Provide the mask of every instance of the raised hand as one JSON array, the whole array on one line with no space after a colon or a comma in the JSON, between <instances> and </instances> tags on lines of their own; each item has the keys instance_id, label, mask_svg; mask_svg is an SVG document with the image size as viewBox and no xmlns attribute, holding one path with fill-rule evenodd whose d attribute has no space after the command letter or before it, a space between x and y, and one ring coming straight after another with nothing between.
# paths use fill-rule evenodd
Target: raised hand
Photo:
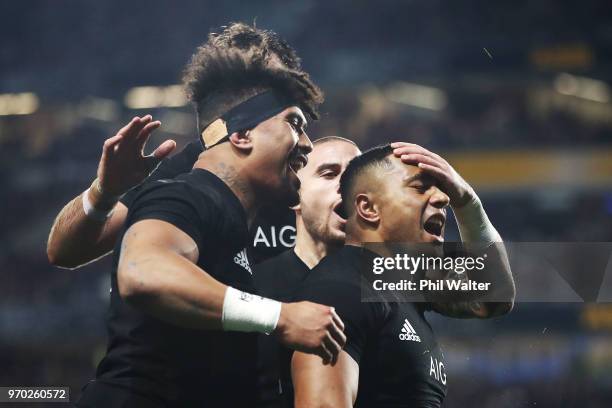
<instances>
[{"instance_id":1,"label":"raised hand","mask_svg":"<svg viewBox=\"0 0 612 408\"><path fill-rule=\"evenodd\" d=\"M152 120L151 114L143 117L135 117L115 135L104 142L102 153L97 172L99 194L104 198L111 200L123 194L136 185L142 182L154 169L161 160L169 155L176 147L175 141L167 140L160 144L151 155L143 156L143 149L153 131L160 127L161 122Z\"/></svg>"}]
</instances>

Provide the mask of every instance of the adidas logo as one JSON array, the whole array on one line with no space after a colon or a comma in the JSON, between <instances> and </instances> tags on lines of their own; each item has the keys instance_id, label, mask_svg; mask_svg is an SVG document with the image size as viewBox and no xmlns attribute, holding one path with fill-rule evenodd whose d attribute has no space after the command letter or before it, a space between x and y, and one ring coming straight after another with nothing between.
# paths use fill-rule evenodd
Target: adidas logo
<instances>
[{"instance_id":1,"label":"adidas logo","mask_svg":"<svg viewBox=\"0 0 612 408\"><path fill-rule=\"evenodd\" d=\"M417 342L421 342L421 341L420 337L416 334L416 332L408 320L409 319L405 319L403 326L399 335L400 340L413 341Z\"/></svg>"},{"instance_id":2,"label":"adidas logo","mask_svg":"<svg viewBox=\"0 0 612 408\"><path fill-rule=\"evenodd\" d=\"M252 275L252 271L247 257L246 249L243 249L243 250L239 252L235 255L233 261L237 264L241 266L245 269Z\"/></svg>"}]
</instances>

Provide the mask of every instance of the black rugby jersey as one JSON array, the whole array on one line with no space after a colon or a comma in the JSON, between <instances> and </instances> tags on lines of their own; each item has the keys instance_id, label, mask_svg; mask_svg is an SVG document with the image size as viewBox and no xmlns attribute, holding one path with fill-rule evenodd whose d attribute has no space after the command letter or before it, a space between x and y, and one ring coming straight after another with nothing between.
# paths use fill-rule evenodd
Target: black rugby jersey
<instances>
[{"instance_id":1,"label":"black rugby jersey","mask_svg":"<svg viewBox=\"0 0 612 408\"><path fill-rule=\"evenodd\" d=\"M256 263L275 256L294 246L295 236L295 213L287 207L283 208L276 206L265 206L258 213L249 232L249 243L247 247L249 258L252 262ZM195 140L188 144L179 152L168 158L163 159L158 166L144 182L128 191L120 200L126 207L130 207L134 199L143 188L150 182L162 179L172 179L180 175L191 171L194 164L203 150L200 140Z\"/></svg>"},{"instance_id":2,"label":"black rugby jersey","mask_svg":"<svg viewBox=\"0 0 612 408\"><path fill-rule=\"evenodd\" d=\"M183 328L157 319L125 303L118 293L116 268L119 254L120 239L115 252L110 306L107 321L109 340L107 354L99 365L95 381L123 388L135 395L143 396L171 407L231 407L251 406L255 398L256 386L257 334L251 333L212 331ZM199 249L198 265L219 281L243 291L254 292L251 269L244 250L247 240L247 218L241 203L225 183L212 173L201 169L196 169L173 180L162 180L149 183L138 193L130 207L125 228L143 219L158 219L171 223L192 237ZM83 398L87 401L87 388Z\"/></svg>"},{"instance_id":3,"label":"black rugby jersey","mask_svg":"<svg viewBox=\"0 0 612 408\"><path fill-rule=\"evenodd\" d=\"M186 145L180 152L164 159L160 163L144 182L134 187L121 197L120 202L129 208L138 194L149 182L162 179L171 179L177 176L185 173L189 173L192 169L199 156L203 151L201 143L198 139Z\"/></svg>"},{"instance_id":4,"label":"black rugby jersey","mask_svg":"<svg viewBox=\"0 0 612 408\"><path fill-rule=\"evenodd\" d=\"M360 365L359 388L355 407L440 407L446 393L447 381L444 358L431 327L424 316L428 304L422 303L361 302L361 267L372 264L367 260L375 254L361 248L347 245L338 252L323 259L308 275L292 300L307 300L335 307L336 311L345 324L347 343L344 350ZM283 375L286 388L290 388L289 359L284 360Z\"/></svg>"},{"instance_id":5,"label":"black rugby jersey","mask_svg":"<svg viewBox=\"0 0 612 408\"><path fill-rule=\"evenodd\" d=\"M255 285L259 295L284 302L289 301L293 296L295 291L306 277L310 271L307 265L295 254L294 250L288 250L273 258L267 260L253 267ZM269 408L286 406L280 377L280 363L283 349L276 337L259 334L258 339L258 397L257 406Z\"/></svg>"}]
</instances>

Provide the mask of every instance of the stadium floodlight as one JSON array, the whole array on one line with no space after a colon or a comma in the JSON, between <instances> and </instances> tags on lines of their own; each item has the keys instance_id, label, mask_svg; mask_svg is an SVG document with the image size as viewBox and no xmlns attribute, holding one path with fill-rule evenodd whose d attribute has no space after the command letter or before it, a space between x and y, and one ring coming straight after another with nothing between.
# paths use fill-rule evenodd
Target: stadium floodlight
<instances>
[{"instance_id":1,"label":"stadium floodlight","mask_svg":"<svg viewBox=\"0 0 612 408\"><path fill-rule=\"evenodd\" d=\"M610 90L608 85L602 81L584 77L572 75L567 73L562 73L557 76L554 81L554 87L557 92L564 95L574 96L580 98L597 102L606 103L610 102Z\"/></svg>"},{"instance_id":2,"label":"stadium floodlight","mask_svg":"<svg viewBox=\"0 0 612 408\"><path fill-rule=\"evenodd\" d=\"M419 84L403 82L395 82L385 89L385 94L388 99L394 102L412 106L425 109L439 111L445 108L447 104L447 95L443 90L433 87Z\"/></svg>"},{"instance_id":3,"label":"stadium floodlight","mask_svg":"<svg viewBox=\"0 0 612 408\"><path fill-rule=\"evenodd\" d=\"M127 92L124 101L126 106L131 109L142 109L164 107L181 107L186 105L187 101L181 85L171 85L163 87L155 86L148 86L134 87Z\"/></svg>"},{"instance_id":4,"label":"stadium floodlight","mask_svg":"<svg viewBox=\"0 0 612 408\"><path fill-rule=\"evenodd\" d=\"M25 115L33 113L39 108L39 99L34 93L28 92L23 93L18 93L0 94L0 116L19 115Z\"/></svg>"}]
</instances>

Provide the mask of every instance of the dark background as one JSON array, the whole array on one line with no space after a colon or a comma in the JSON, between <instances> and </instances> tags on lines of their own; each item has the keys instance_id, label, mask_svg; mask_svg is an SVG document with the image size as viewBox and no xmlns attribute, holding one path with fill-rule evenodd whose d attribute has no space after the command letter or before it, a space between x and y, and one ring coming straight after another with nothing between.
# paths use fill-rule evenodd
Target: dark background
<instances>
[{"instance_id":1,"label":"dark background","mask_svg":"<svg viewBox=\"0 0 612 408\"><path fill-rule=\"evenodd\" d=\"M75 395L91 376L107 345L103 321L109 294L109 258L73 272L50 267L45 254L46 238L54 217L64 203L87 188L95 174L102 143L135 115L149 113L164 123L149 146L171 137L183 144L195 137L195 122L189 106L132 109L128 94L136 86L164 87L179 84L181 71L196 46L221 25L239 20L277 31L297 49L305 67L328 94L322 121L310 127L312 139L334 133L354 140L364 148L395 139L416 142L443 154L476 187L493 222L507 241L612 241L612 22L609 1L572 1L297 1L206 2L202 1L25 1L0 3L0 175L2 208L0 222L0 385L69 385ZM612 407L612 307L607 304L520 303L510 316L492 321L454 321L434 317L433 322L446 354L449 388L445 407Z\"/></svg>"}]
</instances>

